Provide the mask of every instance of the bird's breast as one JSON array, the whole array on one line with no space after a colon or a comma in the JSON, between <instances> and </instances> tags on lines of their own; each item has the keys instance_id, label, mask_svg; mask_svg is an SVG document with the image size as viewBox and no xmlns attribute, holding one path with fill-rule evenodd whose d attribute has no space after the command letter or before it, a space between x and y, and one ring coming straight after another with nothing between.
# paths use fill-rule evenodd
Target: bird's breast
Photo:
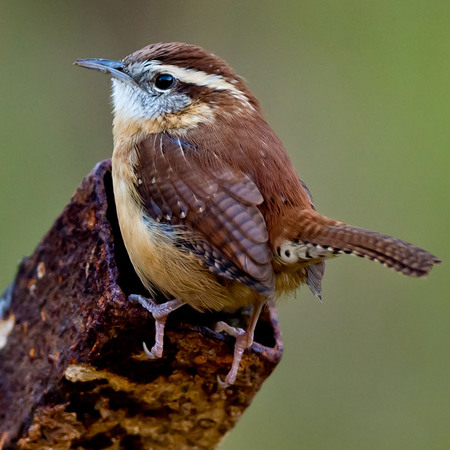
<instances>
[{"instance_id":1,"label":"bird's breast","mask_svg":"<svg viewBox=\"0 0 450 450\"><path fill-rule=\"evenodd\" d=\"M232 310L258 301L258 295L252 289L237 282L220 281L215 275L201 265L197 257L179 245L179 241L182 236L177 227L155 221L145 214L135 188L135 177L131 163L132 153L125 157L120 151L113 154L112 169L114 193L118 220L123 240L134 269L144 285L153 294L155 288L170 298L178 298L195 308L201 310Z\"/></svg>"}]
</instances>

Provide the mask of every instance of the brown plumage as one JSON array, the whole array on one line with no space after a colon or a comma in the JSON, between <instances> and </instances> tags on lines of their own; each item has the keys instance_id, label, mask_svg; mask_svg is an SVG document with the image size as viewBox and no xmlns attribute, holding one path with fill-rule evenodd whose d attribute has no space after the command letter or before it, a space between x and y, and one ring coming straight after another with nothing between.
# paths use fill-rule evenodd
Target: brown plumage
<instances>
[{"instance_id":1,"label":"brown plumage","mask_svg":"<svg viewBox=\"0 0 450 450\"><path fill-rule=\"evenodd\" d=\"M76 61L78 65L108 72L113 78L113 99L115 107L113 169L114 190L120 226L130 258L139 276L151 293L156 288L174 301L161 305L134 295L157 319L156 343L149 355L154 358L162 354L162 342L165 318L169 312L186 303L199 310L232 310L247 305L254 305L254 311L247 332L239 332L221 323L220 328L236 335L235 357L232 368L226 378L227 385L234 383L243 349L251 345L255 325L263 305L284 291L292 291L305 282L319 298L325 260L342 253L350 253L378 261L409 276L424 276L439 259L428 252L398 239L331 220L315 211L310 193L295 171L282 144L265 120L258 102L242 81L224 61L198 47L180 43L149 45L120 61L91 59Z\"/></svg>"}]
</instances>

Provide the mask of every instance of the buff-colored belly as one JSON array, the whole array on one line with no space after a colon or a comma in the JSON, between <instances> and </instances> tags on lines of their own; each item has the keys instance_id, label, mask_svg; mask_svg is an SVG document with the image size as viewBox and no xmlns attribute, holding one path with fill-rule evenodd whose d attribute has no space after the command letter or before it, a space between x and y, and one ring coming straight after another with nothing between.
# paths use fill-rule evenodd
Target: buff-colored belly
<instances>
[{"instance_id":1,"label":"buff-colored belly","mask_svg":"<svg viewBox=\"0 0 450 450\"><path fill-rule=\"evenodd\" d=\"M136 200L136 194L131 190L133 185L124 178L119 170L114 170L113 160L113 179L114 193L119 224L124 242L131 261L139 277L145 286L151 293L154 286L169 298L178 298L199 310L233 310L262 300L259 295L250 288L240 283L226 280L220 283L218 277L206 269L202 267L198 258L174 245L175 234L165 226L144 217L142 209Z\"/></svg>"}]
</instances>

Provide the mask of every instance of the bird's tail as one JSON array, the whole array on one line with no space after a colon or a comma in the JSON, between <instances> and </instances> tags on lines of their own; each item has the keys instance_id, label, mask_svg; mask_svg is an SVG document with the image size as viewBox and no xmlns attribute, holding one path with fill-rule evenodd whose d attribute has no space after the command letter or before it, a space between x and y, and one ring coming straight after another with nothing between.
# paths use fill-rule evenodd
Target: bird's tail
<instances>
[{"instance_id":1,"label":"bird's tail","mask_svg":"<svg viewBox=\"0 0 450 450\"><path fill-rule=\"evenodd\" d=\"M299 244L311 246L320 256L320 252L328 252L328 254L337 254L341 253L352 254L379 262L408 276L419 277L426 275L434 265L442 262L441 260L429 252L414 245L391 236L334 221L323 216L314 211L310 212L315 216L313 220L307 220L304 224L298 237Z\"/></svg>"}]
</instances>

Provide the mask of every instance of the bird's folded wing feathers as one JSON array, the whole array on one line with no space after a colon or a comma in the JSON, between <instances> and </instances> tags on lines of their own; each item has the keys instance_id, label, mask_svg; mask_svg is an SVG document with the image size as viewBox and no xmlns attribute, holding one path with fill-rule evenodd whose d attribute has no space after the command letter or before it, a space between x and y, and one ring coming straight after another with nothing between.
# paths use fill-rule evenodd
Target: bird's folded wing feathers
<instances>
[{"instance_id":1,"label":"bird's folded wing feathers","mask_svg":"<svg viewBox=\"0 0 450 450\"><path fill-rule=\"evenodd\" d=\"M185 232L186 246L200 257L203 264L212 271L228 278L235 279L251 286L260 292L267 294L273 291L274 281L266 223L257 206L263 202L261 194L252 180L244 174L232 170L228 167L208 149L199 149L194 145L180 138L173 138L163 132L151 136L136 146L137 159L135 164L136 188L146 214L155 221L170 224ZM203 165L199 158L200 150L207 159L207 163Z\"/></svg>"}]
</instances>

